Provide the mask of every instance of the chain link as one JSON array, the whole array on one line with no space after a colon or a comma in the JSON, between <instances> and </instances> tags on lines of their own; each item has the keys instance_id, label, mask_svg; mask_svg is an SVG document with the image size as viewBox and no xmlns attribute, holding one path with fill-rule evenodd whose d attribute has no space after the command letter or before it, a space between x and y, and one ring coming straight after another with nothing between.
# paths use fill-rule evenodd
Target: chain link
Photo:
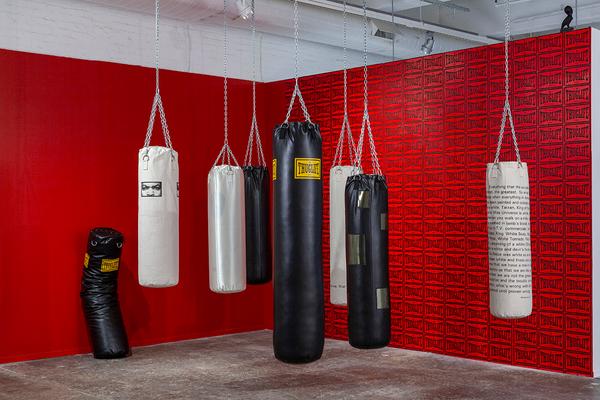
<instances>
[{"instance_id":1,"label":"chain link","mask_svg":"<svg viewBox=\"0 0 600 400\"><path fill-rule=\"evenodd\" d=\"M516 135L510 102L510 88L509 53L510 29L511 20L510 7L510 0L507 0L506 4L505 19L505 39L504 44L505 66L505 100L501 122L497 147L495 156L494 163L498 163L500 158L501 149L505 131L507 116L508 118L514 145L517 161L521 165L521 158Z\"/></svg>"},{"instance_id":2,"label":"chain link","mask_svg":"<svg viewBox=\"0 0 600 400\"><path fill-rule=\"evenodd\" d=\"M312 125L312 122L300 89L299 84L299 59L300 55L299 48L299 19L298 0L294 0L293 5L294 36L295 52L295 84L291 100L287 112L284 124L288 124L289 118L290 118L296 96L298 97L302 111L307 122Z\"/></svg>"},{"instance_id":3,"label":"chain link","mask_svg":"<svg viewBox=\"0 0 600 400\"><path fill-rule=\"evenodd\" d=\"M357 146L355 162L354 164L356 172L361 169L362 157L362 153L365 131L367 131L373 171L373 174L382 175L371 127L370 118L368 108L368 71L367 56L368 52L367 41L367 32L368 26L366 0L363 0L363 63L364 61L363 70L364 109L359 140Z\"/></svg>"},{"instance_id":4,"label":"chain link","mask_svg":"<svg viewBox=\"0 0 600 400\"><path fill-rule=\"evenodd\" d=\"M223 0L223 26L224 38L223 42L224 46L223 50L224 56L223 60L224 72L224 98L223 102L224 106L224 144L220 151L218 156L213 165L216 166L222 159L222 163L231 166L232 158L236 166L240 166L239 165L228 143L228 73L227 69L228 65L228 59L227 55L228 45L228 39L227 32L228 34L227 18L226 14L228 5L227 0Z\"/></svg>"},{"instance_id":5,"label":"chain link","mask_svg":"<svg viewBox=\"0 0 600 400\"><path fill-rule=\"evenodd\" d=\"M347 19L346 0L343 3L343 67L344 65L343 74L343 84L344 106L344 113L341 130L337 145L333 162L333 166L341 165L343 158L344 137L347 133L349 156L351 163L354 163L356 155L356 149L352 134L348 117L347 96L347 69L348 65L347 60Z\"/></svg>"},{"instance_id":6,"label":"chain link","mask_svg":"<svg viewBox=\"0 0 600 400\"><path fill-rule=\"evenodd\" d=\"M155 0L155 93L144 143L144 147L150 146L156 115L156 110L158 109L164 138L166 146L172 149L172 144L171 140L164 108L160 94L159 81L159 57L160 53L159 32L160 20L159 16L160 6L160 0Z\"/></svg>"},{"instance_id":7,"label":"chain link","mask_svg":"<svg viewBox=\"0 0 600 400\"><path fill-rule=\"evenodd\" d=\"M254 141L254 136L256 135L257 156L259 164L262 166L266 166L266 162L264 157L256 113L256 32L255 9L255 0L251 0L251 22L253 50L253 71L252 94L252 118L250 132L243 165L252 165L252 152Z\"/></svg>"}]
</instances>

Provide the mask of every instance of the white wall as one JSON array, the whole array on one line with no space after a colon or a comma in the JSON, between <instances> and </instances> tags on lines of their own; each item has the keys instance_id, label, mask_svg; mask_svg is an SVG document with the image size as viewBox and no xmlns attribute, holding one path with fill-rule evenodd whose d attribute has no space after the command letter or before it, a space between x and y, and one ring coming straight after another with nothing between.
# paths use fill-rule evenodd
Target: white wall
<instances>
[{"instance_id":1,"label":"white wall","mask_svg":"<svg viewBox=\"0 0 600 400\"><path fill-rule=\"evenodd\" d=\"M83 59L108 61L133 65L154 67L154 16L150 15L97 5L79 0L0 0L0 48ZM221 76L223 72L223 33L222 26L205 23L187 23L178 20L161 18L161 66L167 69ZM292 77L294 71L293 40L286 37L262 33L258 35L257 57L259 81L273 81ZM301 76L342 69L342 48L304 41L301 44ZM229 37L229 75L236 78L252 79L252 47L251 36L247 30L230 28ZM347 56L351 66L362 65L362 56L361 52L350 51ZM389 57L369 55L369 63L377 63L388 61Z\"/></svg>"}]
</instances>

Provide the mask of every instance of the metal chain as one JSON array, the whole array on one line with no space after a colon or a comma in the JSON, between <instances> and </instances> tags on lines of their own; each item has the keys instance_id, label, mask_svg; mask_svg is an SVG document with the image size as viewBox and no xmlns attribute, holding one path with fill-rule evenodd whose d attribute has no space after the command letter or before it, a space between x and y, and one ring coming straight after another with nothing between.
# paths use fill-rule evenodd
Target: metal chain
<instances>
[{"instance_id":1,"label":"metal chain","mask_svg":"<svg viewBox=\"0 0 600 400\"><path fill-rule=\"evenodd\" d=\"M160 94L159 81L159 53L160 49L159 38L159 21L160 0L155 0L155 92L148 125L144 143L144 147L150 146L156 115L156 111L158 108L164 138L166 146L172 149L172 144L169 131L165 112Z\"/></svg>"},{"instance_id":2,"label":"metal chain","mask_svg":"<svg viewBox=\"0 0 600 400\"><path fill-rule=\"evenodd\" d=\"M299 49L299 21L298 0L294 0L293 5L293 10L294 14L293 18L294 22L294 33L295 55L295 83L294 88L289 106L287 112L284 124L288 124L289 118L290 118L294 103L296 97L298 97L301 107L302 111L307 122L312 123L304 100L299 86L299 58L300 54Z\"/></svg>"},{"instance_id":3,"label":"metal chain","mask_svg":"<svg viewBox=\"0 0 600 400\"><path fill-rule=\"evenodd\" d=\"M347 133L349 156L351 163L354 163L356 155L356 147L354 142L348 117L347 96L347 69L348 65L347 60L347 19L346 0L343 3L343 63L344 67L343 72L343 84L344 106L344 115L340 134L337 145L333 163L333 166L341 165L343 158L344 137Z\"/></svg>"},{"instance_id":4,"label":"metal chain","mask_svg":"<svg viewBox=\"0 0 600 400\"><path fill-rule=\"evenodd\" d=\"M155 83L156 87L155 89L156 93L159 93L159 53L160 49L159 40L159 18L160 4L160 0L156 0L155 3Z\"/></svg>"},{"instance_id":5,"label":"metal chain","mask_svg":"<svg viewBox=\"0 0 600 400\"><path fill-rule=\"evenodd\" d=\"M218 156L213 165L216 166L222 158L222 163L231 166L231 158L234 161L236 166L240 166L239 165L228 143L228 73L227 69L228 65L227 48L228 50L227 23L227 19L226 15L227 7L227 0L223 0L223 26L224 38L223 42L224 46L223 50L224 56L223 60L224 72L224 143Z\"/></svg>"},{"instance_id":6,"label":"metal chain","mask_svg":"<svg viewBox=\"0 0 600 400\"><path fill-rule=\"evenodd\" d=\"M510 98L509 67L509 52L510 30L511 19L510 8L510 0L506 1L505 22L505 39L504 43L505 67L505 100L502 117L494 163L498 163L500 158L501 149L505 131L507 116L508 118L514 145L517 161L521 165L521 159L514 124L509 98Z\"/></svg>"},{"instance_id":7,"label":"metal chain","mask_svg":"<svg viewBox=\"0 0 600 400\"><path fill-rule=\"evenodd\" d=\"M367 57L368 51L367 44L367 30L368 26L366 0L363 0L363 59L364 63L363 68L363 84L364 108L363 117L359 139L356 152L355 164L355 172L361 168L362 158L362 151L365 131L367 131L373 171L373 174L382 175L371 127L370 119L368 109L368 70Z\"/></svg>"},{"instance_id":8,"label":"metal chain","mask_svg":"<svg viewBox=\"0 0 600 400\"><path fill-rule=\"evenodd\" d=\"M254 136L256 135L257 156L259 164L262 166L266 166L266 162L264 157L260 135L256 114L256 38L255 4L255 0L251 0L251 20L253 51L253 71L252 94L252 119L249 137L248 141L243 165L252 165L252 150L254 142Z\"/></svg>"}]
</instances>

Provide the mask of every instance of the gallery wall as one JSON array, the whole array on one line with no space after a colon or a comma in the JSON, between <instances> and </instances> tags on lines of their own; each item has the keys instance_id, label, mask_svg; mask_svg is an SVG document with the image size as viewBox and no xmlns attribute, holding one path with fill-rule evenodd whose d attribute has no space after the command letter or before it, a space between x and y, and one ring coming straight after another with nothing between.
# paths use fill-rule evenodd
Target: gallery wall
<instances>
[{"instance_id":1,"label":"gallery wall","mask_svg":"<svg viewBox=\"0 0 600 400\"><path fill-rule=\"evenodd\" d=\"M531 182L534 312L530 318L514 321L500 320L489 315L485 178L485 164L492 160L503 102L503 46L490 46L369 67L369 107L377 147L390 192L390 264L393 346L582 375L592 375L591 322L591 171L590 30L579 31L522 40L511 44L512 101L523 160L528 163ZM222 78L167 71L162 72L162 93L175 147L180 152L181 190L181 277L179 287L168 289L144 289L137 284L137 151L142 144L154 88L152 69L5 51L0 51L0 180L2 184L0 242L0 363L90 351L80 305L79 288L87 233L93 226L111 226L123 232L126 237L120 275L120 293L126 324L133 346L272 327L272 290L270 284L235 295L216 295L208 290L206 207L206 175L222 144ZM313 120L320 124L323 138L324 204L325 216L323 238L327 337L346 340L346 308L329 305L328 178L343 113L342 72L301 78L301 86ZM283 120L293 86L293 80L259 85L259 122L268 158L272 128ZM242 157L250 119L250 83L230 81L230 130L235 154ZM350 119L355 137L359 134L362 111L362 69L349 71ZM502 153L505 160L512 156L508 140ZM154 144L163 143L156 123ZM371 166L368 155L363 166Z\"/></svg>"},{"instance_id":2,"label":"gallery wall","mask_svg":"<svg viewBox=\"0 0 600 400\"><path fill-rule=\"evenodd\" d=\"M529 164L531 188L531 214L534 308L532 316L519 320L501 320L490 315L488 307L487 219L486 210L485 165L493 160L504 99L504 45L495 45L369 67L369 110L380 161L389 186L390 262L392 321L392 346L574 374L592 375L592 312L591 163L590 30L585 30L511 42L511 100L523 160ZM324 227L328 227L328 177L343 116L342 73L337 72L300 79L312 120L320 124L324 146ZM346 308L329 304L329 235L324 228L324 275L326 291L326 333L329 338L347 339ZM362 69L349 71L350 120L355 138L359 135L362 112ZM293 86L293 80L270 85L269 100L280 96L280 109L287 107ZM515 159L509 138L503 147L502 160ZM362 166L370 172L370 160L367 156ZM294 116L302 118L297 108Z\"/></svg>"},{"instance_id":3,"label":"gallery wall","mask_svg":"<svg viewBox=\"0 0 600 400\"><path fill-rule=\"evenodd\" d=\"M153 69L0 50L0 181L2 189L0 209L4 210L0 230L0 363L21 360L87 352L90 348L79 297L80 284L88 231L95 226L111 226L125 235L119 281L121 304L130 341L133 346L265 328L271 318L271 285L252 287L242 294L220 295L209 292L207 241L207 174L222 145L223 123L223 78L167 71L161 72L161 90L174 146L180 157L180 282L177 287L165 289L141 288L137 282L137 150L143 145L154 89ZM243 157L251 119L251 86L249 82L230 80L230 127L232 145L237 155ZM152 144L163 145L160 124L156 122ZM264 135L265 147L270 148L270 135ZM262 85L257 96L263 101Z\"/></svg>"}]
</instances>

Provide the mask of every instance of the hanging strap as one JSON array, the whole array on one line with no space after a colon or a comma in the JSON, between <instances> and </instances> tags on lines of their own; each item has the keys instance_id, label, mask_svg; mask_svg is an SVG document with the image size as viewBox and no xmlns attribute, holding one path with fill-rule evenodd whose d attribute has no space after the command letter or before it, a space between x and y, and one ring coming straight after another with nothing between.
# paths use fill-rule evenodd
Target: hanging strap
<instances>
[{"instance_id":1,"label":"hanging strap","mask_svg":"<svg viewBox=\"0 0 600 400\"><path fill-rule=\"evenodd\" d=\"M505 24L505 92L505 100L502 117L494 163L496 165L499 161L505 131L507 116L509 123L517 160L520 166L522 164L514 124L509 98L510 94L509 73L509 52L510 30L510 1L506 1Z\"/></svg>"},{"instance_id":2,"label":"hanging strap","mask_svg":"<svg viewBox=\"0 0 600 400\"><path fill-rule=\"evenodd\" d=\"M379 175L383 175L380 166L371 127L370 119L368 109L368 78L367 55L367 25L368 25L366 9L366 0L363 0L363 73L363 83L364 109L360 135L357 147L354 166L357 173L360 170L362 165L362 153L365 130L368 134L368 138L372 164L373 174Z\"/></svg>"},{"instance_id":3,"label":"hanging strap","mask_svg":"<svg viewBox=\"0 0 600 400\"><path fill-rule=\"evenodd\" d=\"M259 165L266 167L266 163L263 152L259 129L258 126L256 114L256 33L255 10L255 0L251 0L251 18L252 32L253 54L253 71L252 94L252 121L245 155L243 165L252 165L252 158L254 140L256 135L256 140L257 156Z\"/></svg>"},{"instance_id":4,"label":"hanging strap","mask_svg":"<svg viewBox=\"0 0 600 400\"><path fill-rule=\"evenodd\" d=\"M347 104L347 23L346 0L343 3L343 17L344 23L343 34L343 58L344 62L343 79L344 105L344 113L342 125L333 162L333 166L337 166L341 165L343 158L344 137L347 133L349 156L352 164L356 157L356 149L352 134L348 117Z\"/></svg>"},{"instance_id":5,"label":"hanging strap","mask_svg":"<svg viewBox=\"0 0 600 400\"><path fill-rule=\"evenodd\" d=\"M299 84L299 31L298 27L299 23L298 8L298 0L294 0L293 6L294 8L294 30L295 52L295 85L285 119L284 124L288 124L296 97L298 97L305 120L311 124L312 122L300 89Z\"/></svg>"},{"instance_id":6,"label":"hanging strap","mask_svg":"<svg viewBox=\"0 0 600 400\"><path fill-rule=\"evenodd\" d=\"M228 46L226 10L227 10L227 0L223 0L223 16L224 44L224 143L213 165L213 167L219 164L224 164L231 166L232 158L236 166L240 166L239 165L228 143L228 73L227 68L228 64L227 51Z\"/></svg>"},{"instance_id":7,"label":"hanging strap","mask_svg":"<svg viewBox=\"0 0 600 400\"><path fill-rule=\"evenodd\" d=\"M160 93L159 82L159 52L160 48L159 37L159 18L160 0L155 0L155 94L152 106L144 144L144 148L150 146L157 109L158 109L165 143L168 148L172 149L172 145L165 113Z\"/></svg>"}]
</instances>

